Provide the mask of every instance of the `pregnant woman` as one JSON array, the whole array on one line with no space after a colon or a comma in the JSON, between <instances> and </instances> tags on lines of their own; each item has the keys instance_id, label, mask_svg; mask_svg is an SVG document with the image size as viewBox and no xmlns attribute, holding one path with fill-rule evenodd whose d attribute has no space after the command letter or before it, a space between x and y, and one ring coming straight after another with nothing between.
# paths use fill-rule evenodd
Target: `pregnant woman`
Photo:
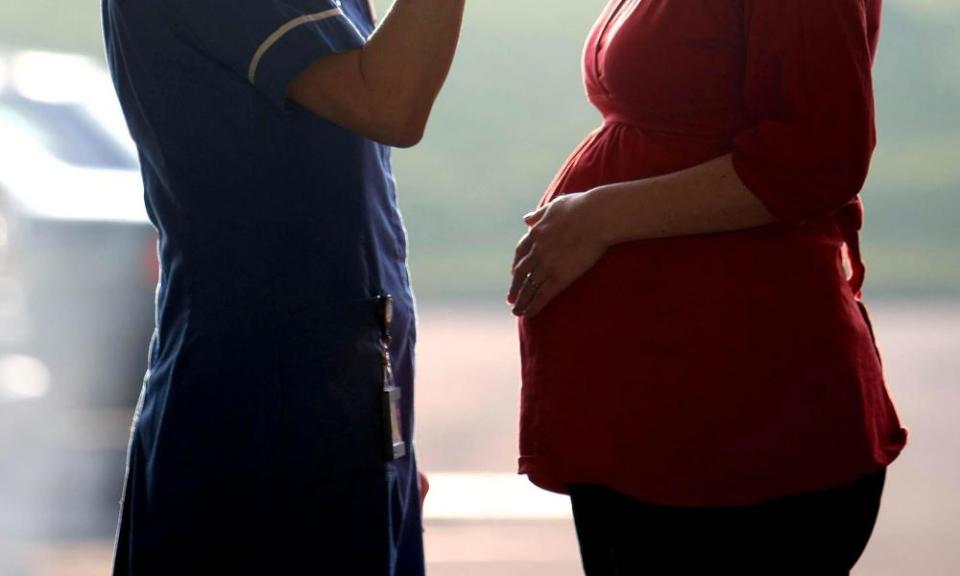
<instances>
[{"instance_id":1,"label":"pregnant woman","mask_svg":"<svg viewBox=\"0 0 960 576\"><path fill-rule=\"evenodd\" d=\"M903 448L907 437L885 388L881 364L861 295L864 273L858 237L864 215L859 198L875 143L871 70L880 21L880 0L613 0L605 9L587 43L584 72L588 96L605 120L570 157L534 212L524 218L530 230L518 245L509 300L520 319L523 367L520 469L539 487L571 495L584 566L589 575L622 574L847 574L861 555L876 521L886 468Z\"/></svg>"}]
</instances>

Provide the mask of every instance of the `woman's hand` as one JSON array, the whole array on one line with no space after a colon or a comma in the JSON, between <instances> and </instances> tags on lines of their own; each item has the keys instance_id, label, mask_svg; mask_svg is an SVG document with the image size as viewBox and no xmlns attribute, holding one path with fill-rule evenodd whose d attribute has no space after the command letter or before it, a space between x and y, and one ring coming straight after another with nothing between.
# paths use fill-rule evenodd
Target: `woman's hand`
<instances>
[{"instance_id":1,"label":"woman's hand","mask_svg":"<svg viewBox=\"0 0 960 576\"><path fill-rule=\"evenodd\" d=\"M600 233L599 220L595 212L590 192L563 195L545 206L525 216L524 220L530 228L517 246L512 272L514 278L506 301L513 306L513 313L518 316L532 317L539 313L552 299L590 269L606 251L608 244Z\"/></svg>"}]
</instances>

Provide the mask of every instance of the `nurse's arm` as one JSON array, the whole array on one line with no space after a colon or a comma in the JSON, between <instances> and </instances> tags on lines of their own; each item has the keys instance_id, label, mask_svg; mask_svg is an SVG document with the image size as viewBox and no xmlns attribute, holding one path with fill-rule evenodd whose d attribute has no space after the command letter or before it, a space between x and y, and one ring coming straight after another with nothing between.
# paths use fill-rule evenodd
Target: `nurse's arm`
<instances>
[{"instance_id":1,"label":"nurse's arm","mask_svg":"<svg viewBox=\"0 0 960 576\"><path fill-rule=\"evenodd\" d=\"M322 57L297 76L288 87L288 97L322 117L372 139L397 147L412 147L422 139L431 110L451 66L460 33L465 0L397 0L376 31L361 50Z\"/></svg>"}]
</instances>

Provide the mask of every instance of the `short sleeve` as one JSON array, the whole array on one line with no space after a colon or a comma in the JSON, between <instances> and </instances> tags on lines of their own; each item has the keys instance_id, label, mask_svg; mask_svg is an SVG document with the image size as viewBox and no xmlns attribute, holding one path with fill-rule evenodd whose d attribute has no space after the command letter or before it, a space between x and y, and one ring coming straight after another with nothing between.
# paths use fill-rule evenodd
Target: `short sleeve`
<instances>
[{"instance_id":1,"label":"short sleeve","mask_svg":"<svg viewBox=\"0 0 960 576\"><path fill-rule=\"evenodd\" d=\"M843 207L857 196L865 181L876 140L871 71L878 13L869 10L875 0L743 0L746 43L746 70L744 80L744 103L748 114L747 128L736 136L732 163L744 183L779 220L790 223L800 223Z\"/></svg>"},{"instance_id":2,"label":"short sleeve","mask_svg":"<svg viewBox=\"0 0 960 576\"><path fill-rule=\"evenodd\" d=\"M163 0L170 25L200 52L225 66L253 85L278 106L284 106L288 86L293 79L313 62L324 55L359 49L365 44L365 38L343 10L338 0Z\"/></svg>"}]
</instances>

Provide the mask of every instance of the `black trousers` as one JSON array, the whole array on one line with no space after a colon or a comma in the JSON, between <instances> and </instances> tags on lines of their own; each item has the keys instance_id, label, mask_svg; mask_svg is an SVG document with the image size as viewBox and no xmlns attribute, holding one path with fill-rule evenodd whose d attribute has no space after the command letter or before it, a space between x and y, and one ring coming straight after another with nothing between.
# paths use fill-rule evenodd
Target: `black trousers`
<instances>
[{"instance_id":1,"label":"black trousers","mask_svg":"<svg viewBox=\"0 0 960 576\"><path fill-rule=\"evenodd\" d=\"M753 506L722 508L678 508L647 504L602 486L581 484L570 485L570 494L584 568L587 576L688 575L704 574L833 576L848 574L863 553L875 525L885 479L885 469L853 483L820 492L787 497Z\"/></svg>"}]
</instances>

